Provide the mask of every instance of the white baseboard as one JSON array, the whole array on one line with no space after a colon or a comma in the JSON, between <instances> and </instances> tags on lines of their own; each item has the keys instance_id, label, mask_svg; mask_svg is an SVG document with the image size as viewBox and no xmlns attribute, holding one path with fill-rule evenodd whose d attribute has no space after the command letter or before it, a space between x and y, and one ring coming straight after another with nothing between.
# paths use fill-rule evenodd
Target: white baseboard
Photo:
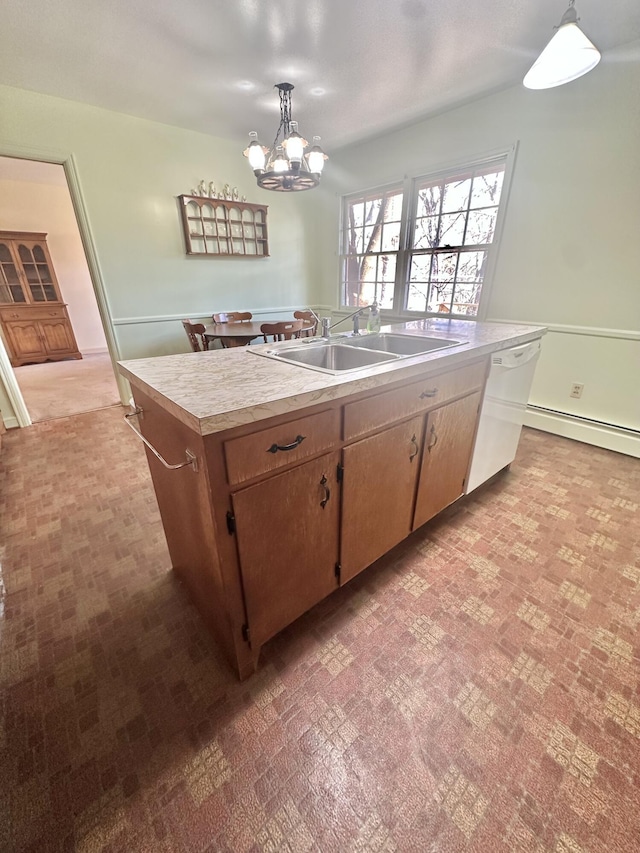
<instances>
[{"instance_id":1,"label":"white baseboard","mask_svg":"<svg viewBox=\"0 0 640 853\"><path fill-rule=\"evenodd\" d=\"M524 424L530 427L580 441L584 443L625 454L633 457L640 458L640 433L629 430L584 419L577 418L568 414L528 407L524 419Z\"/></svg>"},{"instance_id":2,"label":"white baseboard","mask_svg":"<svg viewBox=\"0 0 640 853\"><path fill-rule=\"evenodd\" d=\"M108 349L105 345L101 347L86 347L81 349L82 356L83 355L104 354L108 354Z\"/></svg>"},{"instance_id":3,"label":"white baseboard","mask_svg":"<svg viewBox=\"0 0 640 853\"><path fill-rule=\"evenodd\" d=\"M12 416L3 416L4 420L4 425L7 429L18 428L20 425L16 417Z\"/></svg>"}]
</instances>

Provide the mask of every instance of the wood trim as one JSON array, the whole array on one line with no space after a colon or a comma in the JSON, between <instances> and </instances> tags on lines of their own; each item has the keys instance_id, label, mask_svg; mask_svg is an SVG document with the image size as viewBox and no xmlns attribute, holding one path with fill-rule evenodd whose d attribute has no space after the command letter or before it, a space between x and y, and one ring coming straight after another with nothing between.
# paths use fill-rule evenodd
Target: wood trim
<instances>
[{"instance_id":1,"label":"wood trim","mask_svg":"<svg viewBox=\"0 0 640 853\"><path fill-rule=\"evenodd\" d=\"M16 231L0 231L0 239L32 241L46 241L48 232L38 232Z\"/></svg>"}]
</instances>

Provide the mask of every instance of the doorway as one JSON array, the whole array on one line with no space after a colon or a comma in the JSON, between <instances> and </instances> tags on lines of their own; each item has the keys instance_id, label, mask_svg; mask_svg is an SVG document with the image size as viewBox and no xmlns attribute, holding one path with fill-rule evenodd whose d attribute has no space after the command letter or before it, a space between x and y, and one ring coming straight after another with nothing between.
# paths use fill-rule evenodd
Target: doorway
<instances>
[{"instance_id":1,"label":"doorway","mask_svg":"<svg viewBox=\"0 0 640 853\"><path fill-rule=\"evenodd\" d=\"M11 239L3 242L0 248L7 256L6 265L0 273L0 317L5 348L11 360L13 378L16 382L30 422L42 421L121 404L121 397L89 268L64 165L55 163L0 156L0 230ZM78 345L50 353L50 337L56 331ZM13 278L13 285L6 285L7 274Z\"/></svg>"}]
</instances>

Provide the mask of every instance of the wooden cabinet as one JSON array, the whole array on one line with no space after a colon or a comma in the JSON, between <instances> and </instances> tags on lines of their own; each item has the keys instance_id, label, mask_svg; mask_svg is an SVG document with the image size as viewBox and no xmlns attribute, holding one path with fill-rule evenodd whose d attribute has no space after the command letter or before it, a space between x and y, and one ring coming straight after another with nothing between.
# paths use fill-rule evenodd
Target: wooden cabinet
<instances>
[{"instance_id":1,"label":"wooden cabinet","mask_svg":"<svg viewBox=\"0 0 640 853\"><path fill-rule=\"evenodd\" d=\"M188 449L198 459L198 469L166 470L151 452L147 454L174 568L188 587L199 609L242 678L254 672L261 645L340 585L344 584L462 494L472 448L488 359L484 359L380 391L372 391L202 437L177 420L133 383L135 403L144 411L139 426L148 440L173 463Z\"/></svg>"},{"instance_id":2,"label":"wooden cabinet","mask_svg":"<svg viewBox=\"0 0 640 853\"><path fill-rule=\"evenodd\" d=\"M333 591L338 585L336 569L339 556L339 518L340 494L337 486L338 452L333 452L235 493L232 500L250 638L258 647Z\"/></svg>"},{"instance_id":3,"label":"wooden cabinet","mask_svg":"<svg viewBox=\"0 0 640 853\"><path fill-rule=\"evenodd\" d=\"M46 242L46 234L27 232L13 232L1 231L0 236L0 321L12 365L17 366L27 363L68 358L81 358L66 308L62 301Z\"/></svg>"},{"instance_id":4,"label":"wooden cabinet","mask_svg":"<svg viewBox=\"0 0 640 853\"><path fill-rule=\"evenodd\" d=\"M478 392L430 412L427 416L425 440L412 530L421 526L463 494L465 480L469 466L482 395Z\"/></svg>"},{"instance_id":5,"label":"wooden cabinet","mask_svg":"<svg viewBox=\"0 0 640 853\"><path fill-rule=\"evenodd\" d=\"M346 582L380 557L411 533L414 498L419 469L419 461L423 430L423 417L417 417L350 445L343 450L343 502L341 548L341 582Z\"/></svg>"}]
</instances>

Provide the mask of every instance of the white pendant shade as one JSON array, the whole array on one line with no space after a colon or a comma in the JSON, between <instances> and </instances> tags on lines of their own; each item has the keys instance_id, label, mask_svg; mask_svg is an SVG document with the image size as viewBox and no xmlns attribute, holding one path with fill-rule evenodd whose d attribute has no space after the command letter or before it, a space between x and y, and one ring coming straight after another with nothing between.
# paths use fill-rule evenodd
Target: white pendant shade
<instances>
[{"instance_id":1,"label":"white pendant shade","mask_svg":"<svg viewBox=\"0 0 640 853\"><path fill-rule=\"evenodd\" d=\"M272 164L272 168L274 172L279 173L286 172L289 167L289 163L281 147L277 147L276 156Z\"/></svg>"},{"instance_id":2,"label":"white pendant shade","mask_svg":"<svg viewBox=\"0 0 640 853\"><path fill-rule=\"evenodd\" d=\"M266 159L265 149L258 143L256 131L249 134L250 139L250 143L244 153L247 157L251 167L254 171L259 170L264 170Z\"/></svg>"},{"instance_id":3,"label":"white pendant shade","mask_svg":"<svg viewBox=\"0 0 640 853\"><path fill-rule=\"evenodd\" d=\"M592 70L598 63L601 57L600 53L593 43L586 37L576 23L570 22L561 25L524 78L524 86L531 89L542 89L555 87L572 81Z\"/></svg>"},{"instance_id":4,"label":"white pendant shade","mask_svg":"<svg viewBox=\"0 0 640 853\"><path fill-rule=\"evenodd\" d=\"M314 173L321 173L323 169L324 165L325 156L322 151L313 151L313 150L309 152L308 159L309 170Z\"/></svg>"}]
</instances>

